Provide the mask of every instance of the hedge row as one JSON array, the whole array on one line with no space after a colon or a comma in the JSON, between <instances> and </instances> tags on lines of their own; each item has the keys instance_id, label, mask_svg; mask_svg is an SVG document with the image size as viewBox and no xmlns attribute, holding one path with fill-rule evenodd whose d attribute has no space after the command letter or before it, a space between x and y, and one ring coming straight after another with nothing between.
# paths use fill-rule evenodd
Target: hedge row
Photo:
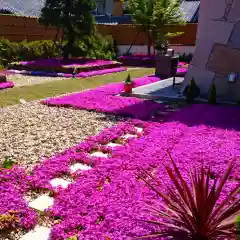
<instances>
[{"instance_id":1,"label":"hedge row","mask_svg":"<svg viewBox=\"0 0 240 240\"><path fill-rule=\"evenodd\" d=\"M0 41L0 65L6 66L9 63L17 61L34 60L52 57L59 57L62 55L61 50L61 46L60 48L58 41L55 45L54 42L50 40L30 41L15 42L11 42L7 39L1 38ZM115 59L116 55L114 46L113 42L111 38L104 38L99 35L83 40L79 40L75 47L74 52L75 53L73 57L84 57L100 59Z\"/></svg>"}]
</instances>

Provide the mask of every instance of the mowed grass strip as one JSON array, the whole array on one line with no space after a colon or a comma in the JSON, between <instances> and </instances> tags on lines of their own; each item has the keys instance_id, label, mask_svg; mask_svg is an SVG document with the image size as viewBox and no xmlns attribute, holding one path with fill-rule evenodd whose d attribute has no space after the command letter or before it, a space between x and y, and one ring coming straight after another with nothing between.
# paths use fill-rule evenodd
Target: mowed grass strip
<instances>
[{"instance_id":1,"label":"mowed grass strip","mask_svg":"<svg viewBox=\"0 0 240 240\"><path fill-rule=\"evenodd\" d=\"M17 87L0 91L0 107L3 107L11 105L18 104L20 99L25 99L23 100L29 101L41 99L60 95L68 93L80 91L97 87L108 83L124 81L128 74L130 73L132 78L142 77L148 75L154 74L154 68L140 68L138 69L133 69L123 72L86 78L80 79L67 79L47 82L40 84L31 85L27 86Z\"/></svg>"}]
</instances>

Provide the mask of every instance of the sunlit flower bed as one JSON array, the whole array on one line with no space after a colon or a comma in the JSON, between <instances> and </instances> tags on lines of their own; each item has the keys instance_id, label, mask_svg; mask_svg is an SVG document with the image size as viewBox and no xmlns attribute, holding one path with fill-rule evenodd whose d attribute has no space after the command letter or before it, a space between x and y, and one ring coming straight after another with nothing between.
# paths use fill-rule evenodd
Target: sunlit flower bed
<instances>
[{"instance_id":1,"label":"sunlit flower bed","mask_svg":"<svg viewBox=\"0 0 240 240\"><path fill-rule=\"evenodd\" d=\"M36 71L18 70L12 69L8 70L9 73L22 74L26 75L41 76L56 77L73 78L73 77L78 78L83 78L101 75L115 73L120 72L128 70L127 69L123 67L117 67L115 68L106 69L98 70L94 70L86 72L82 72L74 74L75 73L58 73L52 72Z\"/></svg>"},{"instance_id":2,"label":"sunlit flower bed","mask_svg":"<svg viewBox=\"0 0 240 240\"><path fill-rule=\"evenodd\" d=\"M10 81L6 81L8 82L0 82L0 90L9 88L13 88L14 87L14 83Z\"/></svg>"},{"instance_id":3,"label":"sunlit flower bed","mask_svg":"<svg viewBox=\"0 0 240 240\"><path fill-rule=\"evenodd\" d=\"M121 63L117 62L118 61L104 60L91 59L83 58L74 58L67 61L63 61L63 60L59 58L53 58L51 59L45 59L33 61L28 61L14 62L8 65L8 69L24 70L33 71L55 72L58 73L71 73L71 75L74 71L79 72L90 71L94 70L107 69L113 68L121 66Z\"/></svg>"},{"instance_id":4,"label":"sunlit flower bed","mask_svg":"<svg viewBox=\"0 0 240 240\"><path fill-rule=\"evenodd\" d=\"M137 176L140 169L146 169L164 183L162 187L171 185L163 167L171 164L165 151L170 150L173 158L189 183L188 170L193 166L200 166L204 163L207 167L211 166L215 177L221 175L227 166L229 159L237 157L234 169L221 197L227 196L232 188L238 184L235 180L240 170L240 134L238 124L240 119L239 108L223 107L203 105L193 105L170 115L168 121L164 123L136 120L130 120L103 131L99 135L90 137L78 145L41 162L39 166L35 167L31 176L27 178L33 189L53 189L49 183L54 177L71 176L74 182L65 189L57 189L54 205L46 211L59 222L52 227L51 240L64 240L71 236L77 236L81 239L104 240L108 239L115 240L129 240L136 236L151 232L154 228L137 220L139 219L149 219L149 214L144 208L146 203L152 203L156 200L156 196ZM77 162L93 166L90 170L71 173L70 165ZM16 187L21 188L23 193L29 189L22 180L13 176L12 182ZM108 158L93 157L89 154L95 151L101 151L108 154ZM121 137L126 133L136 135L136 138L123 141ZM114 148L105 146L110 142L121 142L122 146ZM26 221L30 224L35 224L34 218L30 215L25 217ZM12 203L12 208L18 208L18 201ZM143 132L139 133L135 127L143 127ZM195 124L196 114L201 115Z\"/></svg>"},{"instance_id":5,"label":"sunlit flower bed","mask_svg":"<svg viewBox=\"0 0 240 240\"><path fill-rule=\"evenodd\" d=\"M0 170L0 214L9 216L13 213L17 220L13 228L17 229L24 228L28 230L37 224L38 214L29 208L24 196L30 191L46 192L51 193L54 198L53 206L45 210L45 214L54 221L54 225L51 229L51 240L65 240L72 236L88 240L130 240L134 237L149 233L153 230L153 226L139 221L139 219L149 219L149 213L144 209L147 203L156 205L157 196L138 176L140 169L145 169L164 184L161 190L166 191L165 186L172 185L163 167L171 165L167 153L168 149L187 182L190 181L188 172L191 167L199 167L203 164L212 168L212 177L217 178L224 172L230 159L235 158L235 166L221 196L220 200L229 195L231 189L238 184L240 168L240 108L231 106L220 106L199 104L185 107L176 112L172 112L164 119L159 116L151 118L153 109L163 110L166 106L152 102L117 96L123 89L123 83L114 83L84 92L45 100L45 104L106 112L124 116L130 116L136 118L121 122L115 126L104 130L98 135L87 138L84 142L55 155L48 159L43 159L40 164L34 167L31 175L27 175L19 166L9 170L4 169ZM53 178L70 178L72 182L66 189L60 188L55 188L49 183ZM155 77L145 77L134 80L135 87L160 80ZM73 173L70 166L77 163L81 163L88 167L88 170L79 170ZM96 157L90 155L96 152L103 152L107 157ZM108 146L109 143L121 144L115 147ZM130 139L122 138L127 134L131 134ZM138 132L137 127L143 130ZM148 121L138 120L143 119Z\"/></svg>"},{"instance_id":6,"label":"sunlit flower bed","mask_svg":"<svg viewBox=\"0 0 240 240\"><path fill-rule=\"evenodd\" d=\"M131 97L125 98L118 95L123 91L124 87L124 83L112 83L114 84L109 84L87 91L64 96L47 99L41 102L50 106L60 106L71 107L79 109L95 110L101 112L105 112L123 116L128 116L143 119L145 120L150 118L153 111L161 108L162 106L152 101L145 101L141 99ZM140 78L134 80L134 87L135 87L155 82L161 80L157 77L151 76Z\"/></svg>"}]
</instances>

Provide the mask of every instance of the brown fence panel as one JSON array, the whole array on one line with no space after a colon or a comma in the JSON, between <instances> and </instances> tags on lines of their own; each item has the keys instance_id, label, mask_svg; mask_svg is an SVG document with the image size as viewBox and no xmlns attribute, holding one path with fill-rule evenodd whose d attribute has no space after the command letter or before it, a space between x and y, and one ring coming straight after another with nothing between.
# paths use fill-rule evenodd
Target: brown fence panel
<instances>
[{"instance_id":1,"label":"brown fence panel","mask_svg":"<svg viewBox=\"0 0 240 240\"><path fill-rule=\"evenodd\" d=\"M37 40L53 40L58 30L54 27L46 28L38 24L37 18L17 16L4 15L0 15L0 36L8 39L12 41L21 41L25 39L30 41ZM148 40L147 39L147 34L143 32L139 32L139 28L135 25L127 24L128 25L98 25L97 27L100 33L104 36L111 35L116 41L120 45L146 45ZM184 26L169 26L170 30L174 32L184 32L184 34L180 36L171 39L170 42L172 44L187 45L195 45L197 28L197 24L187 24ZM60 38L61 34L60 32L59 36Z\"/></svg>"},{"instance_id":2,"label":"brown fence panel","mask_svg":"<svg viewBox=\"0 0 240 240\"><path fill-rule=\"evenodd\" d=\"M129 45L133 43L134 41L134 45L143 45L147 44L147 34L143 32L139 32L139 28L137 26L133 25L98 25L98 29L103 35L107 35L111 34L116 40L119 45ZM175 32L182 32L183 34L177 37L172 38L170 41L171 44L188 45L195 45L197 29L197 24L187 24L183 26L171 26L169 27L170 31Z\"/></svg>"},{"instance_id":3,"label":"brown fence panel","mask_svg":"<svg viewBox=\"0 0 240 240\"><path fill-rule=\"evenodd\" d=\"M45 28L45 27L39 25L37 18L29 17L16 16L4 15L0 15L0 37L3 37L8 39L11 41L20 41L25 40L25 39L30 41L41 40L52 40L54 39L57 32L57 29L54 27Z\"/></svg>"}]
</instances>

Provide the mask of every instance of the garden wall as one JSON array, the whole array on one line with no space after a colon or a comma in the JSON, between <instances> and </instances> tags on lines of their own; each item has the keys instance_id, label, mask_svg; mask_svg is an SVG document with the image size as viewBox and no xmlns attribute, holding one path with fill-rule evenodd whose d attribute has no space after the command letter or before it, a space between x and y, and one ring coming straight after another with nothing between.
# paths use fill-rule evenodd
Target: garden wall
<instances>
[{"instance_id":1,"label":"garden wall","mask_svg":"<svg viewBox=\"0 0 240 240\"><path fill-rule=\"evenodd\" d=\"M56 34L57 29L53 27L46 28L39 25L36 18L28 17L16 16L4 15L0 15L0 36L8 39L12 41L21 41L25 39L30 40L53 40ZM147 45L147 36L145 32L141 32L136 39L138 32L138 28L133 25L98 25L99 32L104 36L108 35L112 35L119 45L131 45L136 38L134 45ZM184 32L184 34L175 38L171 40L171 44L187 45L194 46L195 44L197 28L197 24L187 24L184 26L172 26L171 29L173 31L180 32Z\"/></svg>"}]
</instances>

